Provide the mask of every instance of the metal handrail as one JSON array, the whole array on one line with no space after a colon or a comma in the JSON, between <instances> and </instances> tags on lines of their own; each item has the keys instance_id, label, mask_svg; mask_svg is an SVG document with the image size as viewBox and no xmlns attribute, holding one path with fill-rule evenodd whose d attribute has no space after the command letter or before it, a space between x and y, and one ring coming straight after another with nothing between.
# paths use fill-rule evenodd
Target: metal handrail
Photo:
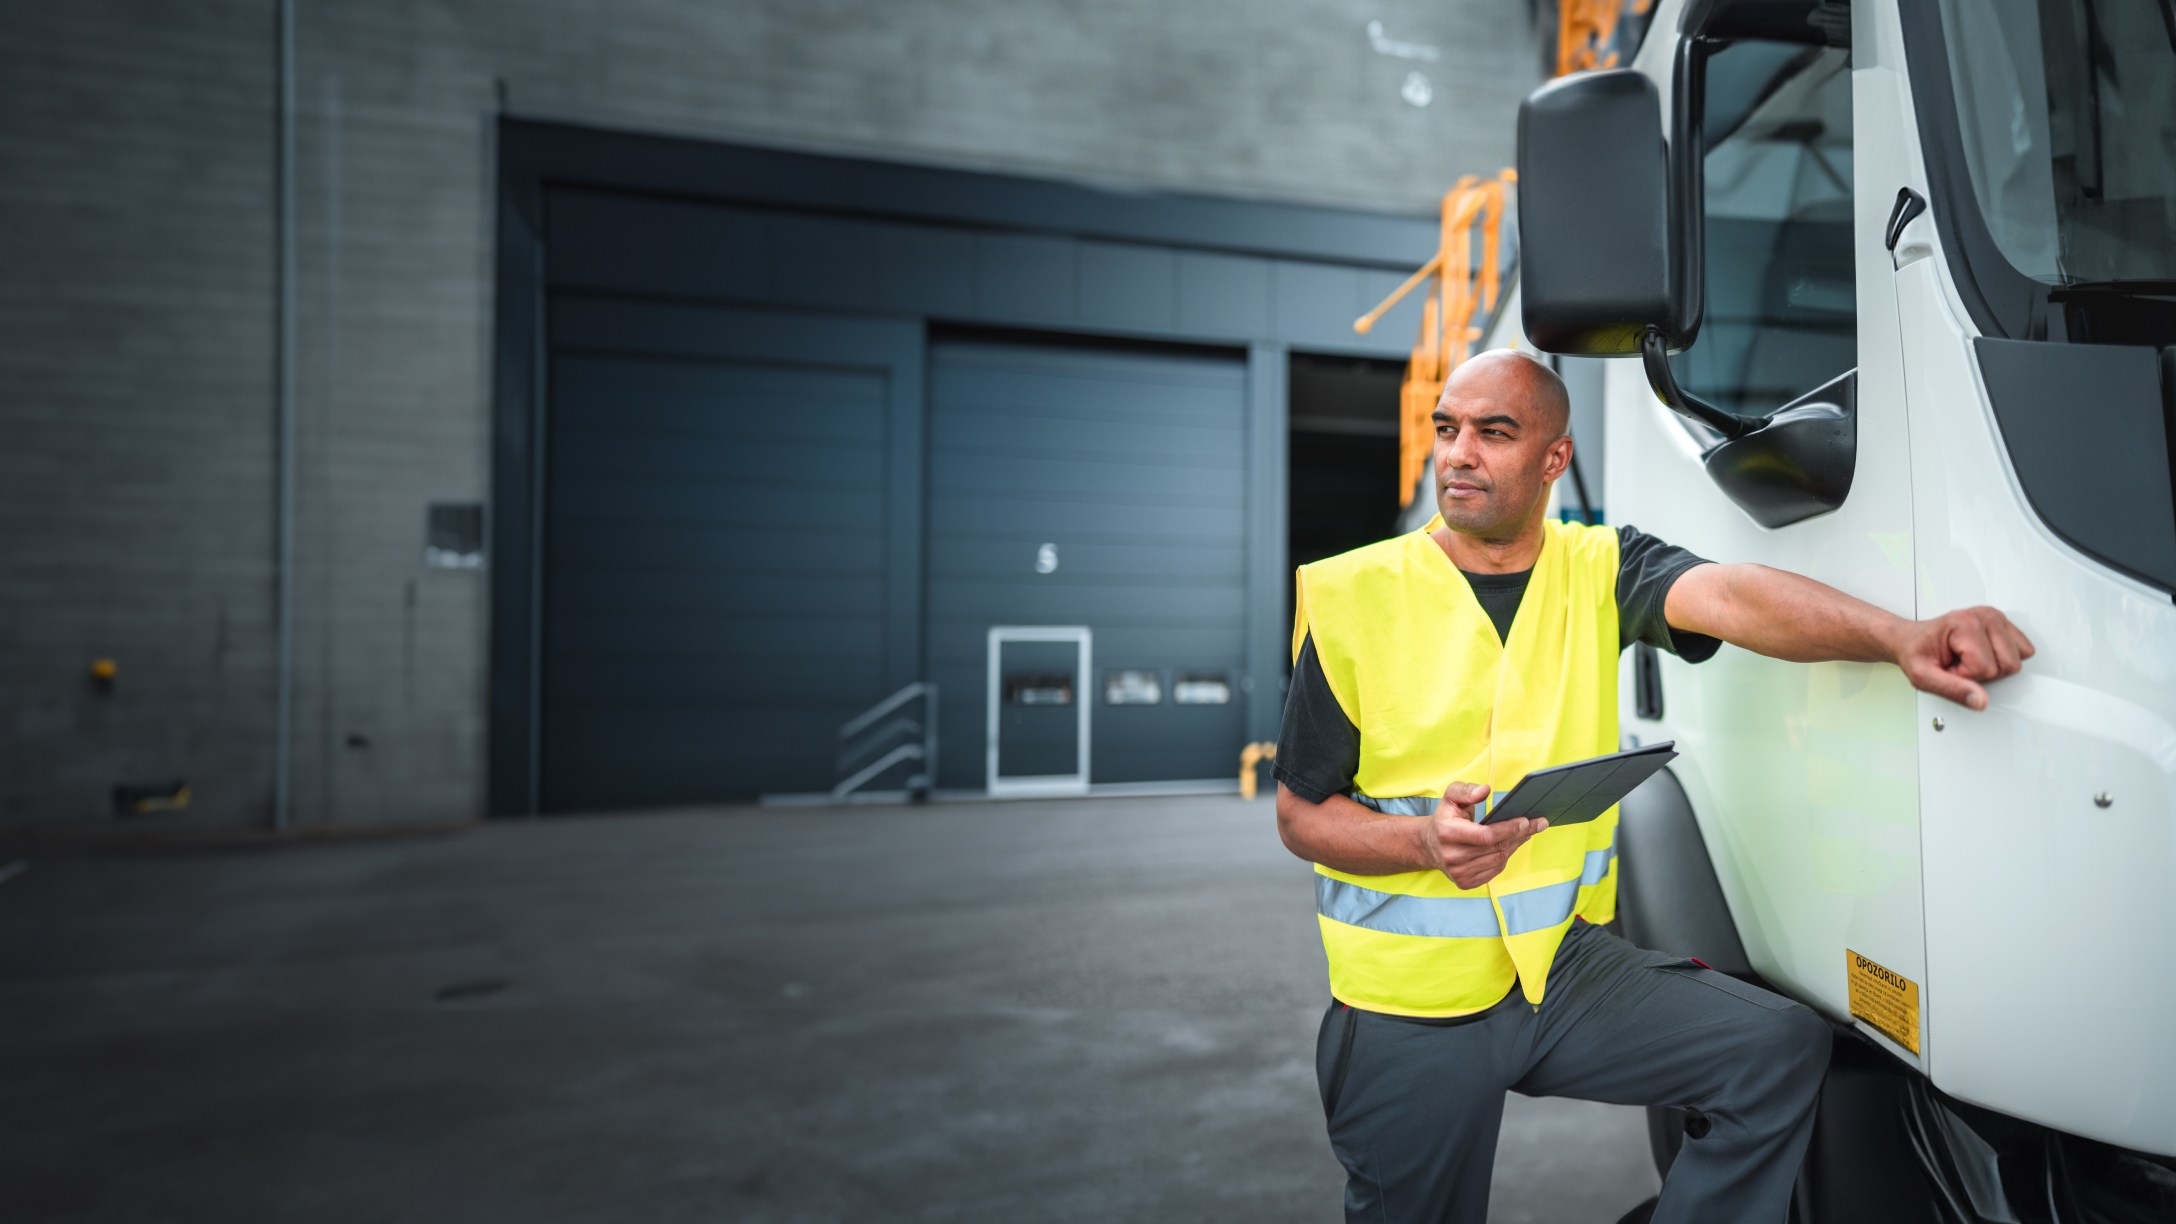
<instances>
[{"instance_id":1,"label":"metal handrail","mask_svg":"<svg viewBox=\"0 0 2176 1224\"><path fill-rule=\"evenodd\" d=\"M903 744L894 748L885 755L835 786L831 793L835 800L844 799L854 791L895 765L910 760L924 760L924 750L920 744ZM919 781L926 781L926 771L909 779L909 790L927 789L913 785Z\"/></svg>"},{"instance_id":2,"label":"metal handrail","mask_svg":"<svg viewBox=\"0 0 2176 1224\"><path fill-rule=\"evenodd\" d=\"M839 736L842 741L861 731L884 715L926 692L931 695L933 704L936 687L933 682L917 681L904 686L840 728Z\"/></svg>"},{"instance_id":3,"label":"metal handrail","mask_svg":"<svg viewBox=\"0 0 2176 1224\"><path fill-rule=\"evenodd\" d=\"M885 745L903 739L919 740L923 727L920 721L912 717L900 716L888 721L859 743L842 741L837 762L838 770L842 774L859 767L862 763L885 750Z\"/></svg>"},{"instance_id":4,"label":"metal handrail","mask_svg":"<svg viewBox=\"0 0 2176 1224\"><path fill-rule=\"evenodd\" d=\"M905 788L916 801L924 800L933 785L937 748L938 687L933 682L919 681L906 685L842 726L839 733L839 770L844 776L830 791L833 801L840 801L895 766L908 761L921 762L922 770L906 779ZM900 732L910 733L920 732L920 742L897 744L870 763L848 774L849 763L879 747L888 738ZM919 722L908 716L897 717L877 727L878 721L918 699L924 701L924 716ZM858 746L853 739L874 726L877 731Z\"/></svg>"}]
</instances>

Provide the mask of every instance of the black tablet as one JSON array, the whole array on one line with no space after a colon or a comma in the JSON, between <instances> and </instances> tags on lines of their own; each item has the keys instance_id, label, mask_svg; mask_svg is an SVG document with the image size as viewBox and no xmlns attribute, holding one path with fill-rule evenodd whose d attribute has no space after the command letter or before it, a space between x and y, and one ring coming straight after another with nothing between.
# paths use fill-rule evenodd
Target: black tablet
<instances>
[{"instance_id":1,"label":"black tablet","mask_svg":"<svg viewBox=\"0 0 2176 1224\"><path fill-rule=\"evenodd\" d=\"M1591 821L1622 800L1624 796L1678 755L1671 740L1637 749L1538 770L1527 775L1506 794L1494 798L1478 823L1489 824L1504 820L1531 817L1545 817L1552 827Z\"/></svg>"}]
</instances>

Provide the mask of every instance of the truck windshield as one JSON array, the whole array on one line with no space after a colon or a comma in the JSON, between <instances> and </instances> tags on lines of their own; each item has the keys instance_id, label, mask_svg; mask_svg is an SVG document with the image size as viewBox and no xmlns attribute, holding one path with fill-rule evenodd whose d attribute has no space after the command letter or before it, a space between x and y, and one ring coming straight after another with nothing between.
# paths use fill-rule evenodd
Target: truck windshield
<instances>
[{"instance_id":1,"label":"truck windshield","mask_svg":"<svg viewBox=\"0 0 2176 1224\"><path fill-rule=\"evenodd\" d=\"M2176 280L2176 82L2176 0L1940 0L1962 149L1974 196L1996 245L2018 272L2048 284Z\"/></svg>"}]
</instances>

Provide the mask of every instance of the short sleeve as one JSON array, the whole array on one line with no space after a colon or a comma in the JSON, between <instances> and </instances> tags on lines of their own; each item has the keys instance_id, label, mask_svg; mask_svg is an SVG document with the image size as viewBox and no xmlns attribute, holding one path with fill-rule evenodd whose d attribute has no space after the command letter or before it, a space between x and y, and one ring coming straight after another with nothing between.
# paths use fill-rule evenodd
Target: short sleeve
<instances>
[{"instance_id":1,"label":"short sleeve","mask_svg":"<svg viewBox=\"0 0 2176 1224\"><path fill-rule=\"evenodd\" d=\"M1667 651L1693 663L1705 661L1718 651L1722 642L1709 636L1672 629L1666 620L1665 605L1669 589L1682 574L1698 565L1708 563L1706 559L1628 526L1619 526L1619 568L1617 591L1621 648L1640 642Z\"/></svg>"},{"instance_id":2,"label":"short sleeve","mask_svg":"<svg viewBox=\"0 0 2176 1224\"><path fill-rule=\"evenodd\" d=\"M1360 733L1332 693L1310 635L1302 639L1287 695L1272 774L1294 793L1312 803L1323 803L1329 796L1348 793L1359 765Z\"/></svg>"}]
</instances>

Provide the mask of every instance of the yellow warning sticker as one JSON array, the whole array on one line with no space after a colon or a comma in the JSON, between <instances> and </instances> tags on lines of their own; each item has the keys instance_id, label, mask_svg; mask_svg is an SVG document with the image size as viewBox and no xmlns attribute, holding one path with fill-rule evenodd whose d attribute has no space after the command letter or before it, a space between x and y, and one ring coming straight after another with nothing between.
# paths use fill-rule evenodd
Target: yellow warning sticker
<instances>
[{"instance_id":1,"label":"yellow warning sticker","mask_svg":"<svg viewBox=\"0 0 2176 1224\"><path fill-rule=\"evenodd\" d=\"M1883 1035L1914 1054L1919 1054L1919 984L1847 948L1847 973L1849 1009L1852 1016L1867 1023Z\"/></svg>"}]
</instances>

